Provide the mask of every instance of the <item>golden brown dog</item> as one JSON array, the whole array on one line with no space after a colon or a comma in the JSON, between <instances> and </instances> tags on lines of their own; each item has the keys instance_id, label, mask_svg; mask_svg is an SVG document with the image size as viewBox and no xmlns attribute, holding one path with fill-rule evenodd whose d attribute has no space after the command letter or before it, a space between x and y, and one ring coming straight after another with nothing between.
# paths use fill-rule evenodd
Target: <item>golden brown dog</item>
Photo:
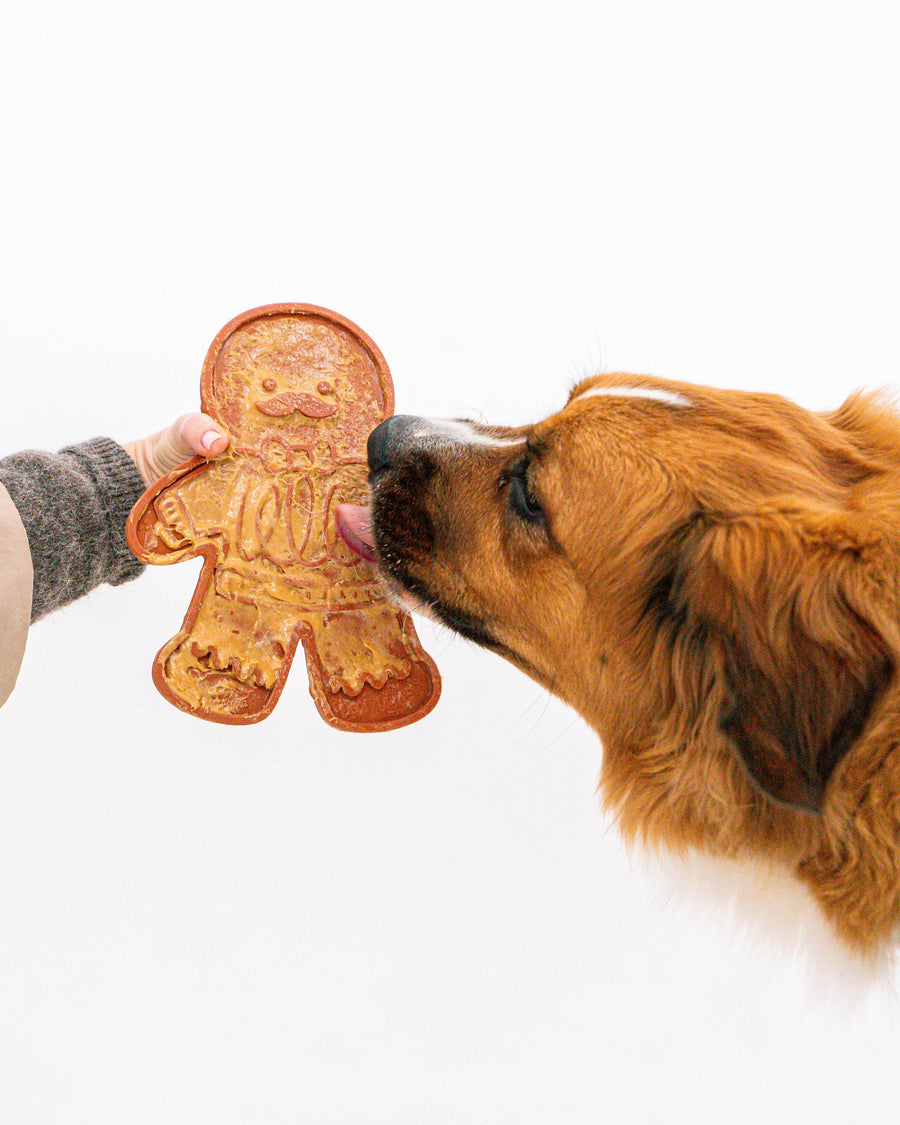
<instances>
[{"instance_id":1,"label":"golden brown dog","mask_svg":"<svg viewBox=\"0 0 900 1125\"><path fill-rule=\"evenodd\" d=\"M452 628L510 660L578 711L599 734L604 748L601 790L627 837L729 857L757 857L786 867L807 885L840 937L864 954L881 949L900 921L900 696L894 671L900 666L900 418L882 397L857 395L831 414L813 414L777 396L720 390L616 373L577 384L563 410L537 425L514 429L395 416L372 432L369 448L372 513L345 506L338 521L349 544L376 561L394 591L418 602Z\"/></svg>"}]
</instances>

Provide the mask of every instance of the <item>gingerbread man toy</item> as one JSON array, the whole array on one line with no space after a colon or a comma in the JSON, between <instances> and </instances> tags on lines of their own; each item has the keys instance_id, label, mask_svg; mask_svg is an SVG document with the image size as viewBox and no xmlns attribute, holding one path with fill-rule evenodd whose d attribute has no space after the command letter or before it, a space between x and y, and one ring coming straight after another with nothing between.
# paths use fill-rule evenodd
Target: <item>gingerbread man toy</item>
<instances>
[{"instance_id":1,"label":"gingerbread man toy","mask_svg":"<svg viewBox=\"0 0 900 1125\"><path fill-rule=\"evenodd\" d=\"M310 305L271 305L249 311L226 324L209 349L201 376L201 409L229 432L230 447L216 459L193 458L151 486L132 511L126 528L131 548L142 561L165 565L201 555L205 563L181 630L158 651L152 674L159 691L178 708L208 720L250 724L268 716L281 694L298 642L304 646L311 693L322 716L331 726L348 731L386 731L418 720L432 710L440 694L440 678L433 660L422 650L408 613L387 600L372 566L347 549L336 530L334 512L339 503L364 503L367 495L366 439L370 431L393 411L393 390L388 366L375 344L354 324L333 312Z\"/></svg>"}]
</instances>

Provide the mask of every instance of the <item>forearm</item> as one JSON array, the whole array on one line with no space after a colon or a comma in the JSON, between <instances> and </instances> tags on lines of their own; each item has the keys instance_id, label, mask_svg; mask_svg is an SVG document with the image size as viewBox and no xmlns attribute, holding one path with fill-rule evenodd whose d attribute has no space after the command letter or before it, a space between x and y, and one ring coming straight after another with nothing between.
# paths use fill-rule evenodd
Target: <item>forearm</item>
<instances>
[{"instance_id":1,"label":"forearm","mask_svg":"<svg viewBox=\"0 0 900 1125\"><path fill-rule=\"evenodd\" d=\"M125 538L125 524L129 511L146 486L133 460L121 446L106 438L98 438L51 453L25 450L0 460L0 478L17 509L27 532L34 573L34 587L31 616L32 622L52 610L68 604L102 583L118 585L136 577L144 568L131 553Z\"/></svg>"}]
</instances>

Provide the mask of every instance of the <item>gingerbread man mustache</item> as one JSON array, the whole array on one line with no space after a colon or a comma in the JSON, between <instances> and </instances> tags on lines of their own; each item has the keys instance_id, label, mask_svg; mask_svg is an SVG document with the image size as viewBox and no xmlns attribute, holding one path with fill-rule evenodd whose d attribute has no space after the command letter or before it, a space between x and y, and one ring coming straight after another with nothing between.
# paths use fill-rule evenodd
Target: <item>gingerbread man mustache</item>
<instances>
[{"instance_id":1,"label":"gingerbread man mustache","mask_svg":"<svg viewBox=\"0 0 900 1125\"><path fill-rule=\"evenodd\" d=\"M316 418L327 417L335 413L337 408L335 405L326 403L309 394L286 393L264 401L259 401L255 403L256 408L265 415L272 417L284 417L295 411L299 412L309 418ZM320 382L319 387L326 387L330 388L330 384Z\"/></svg>"},{"instance_id":2,"label":"gingerbread man mustache","mask_svg":"<svg viewBox=\"0 0 900 1125\"><path fill-rule=\"evenodd\" d=\"M271 713L283 689L298 643L304 647L311 694L324 720L334 727L351 731L391 730L422 718L435 706L440 693L440 675L418 640L409 614L388 600L372 566L347 548L336 530L334 512L340 503L364 504L367 496L366 439L372 428L393 412L393 390L388 366L374 343L354 324L335 313L311 305L271 305L242 314L224 327L209 349L201 376L201 408L229 432L230 447L218 458L195 457L150 487L134 508L126 525L129 545L140 560L161 565L203 556L203 569L180 631L158 651L152 677L159 691L179 709L211 721L253 724Z\"/></svg>"}]
</instances>

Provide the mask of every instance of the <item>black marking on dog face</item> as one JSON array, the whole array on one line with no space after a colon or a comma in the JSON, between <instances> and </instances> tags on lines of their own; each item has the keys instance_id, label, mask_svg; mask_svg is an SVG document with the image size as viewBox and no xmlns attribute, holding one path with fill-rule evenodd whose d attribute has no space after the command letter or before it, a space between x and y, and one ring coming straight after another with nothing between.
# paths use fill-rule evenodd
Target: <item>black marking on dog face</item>
<instances>
[{"instance_id":1,"label":"black marking on dog face","mask_svg":"<svg viewBox=\"0 0 900 1125\"><path fill-rule=\"evenodd\" d=\"M533 665L514 650L491 635L483 621L476 616L448 605L432 597L429 605L437 617L446 625L465 638L505 658L535 679L545 682L545 678Z\"/></svg>"}]
</instances>

